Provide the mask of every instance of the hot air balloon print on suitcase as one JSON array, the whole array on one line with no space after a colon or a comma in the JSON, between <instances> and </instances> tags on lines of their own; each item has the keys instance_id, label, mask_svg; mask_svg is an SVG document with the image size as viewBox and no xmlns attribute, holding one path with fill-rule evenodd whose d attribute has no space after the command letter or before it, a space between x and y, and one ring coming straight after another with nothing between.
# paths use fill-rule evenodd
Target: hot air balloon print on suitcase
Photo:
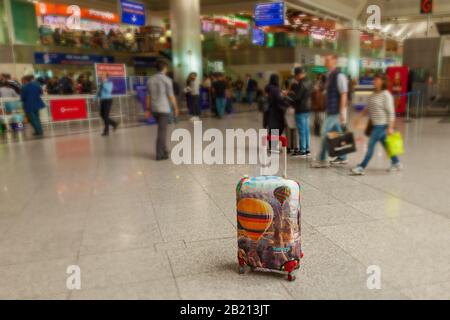
<instances>
[{"instance_id":1,"label":"hot air balloon print on suitcase","mask_svg":"<svg viewBox=\"0 0 450 320\"><path fill-rule=\"evenodd\" d=\"M246 267L259 271L271 271L283 273L287 273L289 282L296 280L293 272L300 267L300 261L303 257L301 242L301 224L300 183L277 176L261 176L259 177L245 177L237 184L237 216L239 272L243 274ZM279 137L285 149L287 142L284 137Z\"/></svg>"}]
</instances>

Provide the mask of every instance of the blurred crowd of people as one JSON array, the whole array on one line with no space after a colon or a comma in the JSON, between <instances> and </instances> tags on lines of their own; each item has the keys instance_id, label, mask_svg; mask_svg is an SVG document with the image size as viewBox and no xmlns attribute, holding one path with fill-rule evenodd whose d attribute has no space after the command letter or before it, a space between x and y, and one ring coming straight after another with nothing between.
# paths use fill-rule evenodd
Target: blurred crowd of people
<instances>
[{"instance_id":1,"label":"blurred crowd of people","mask_svg":"<svg viewBox=\"0 0 450 320\"><path fill-rule=\"evenodd\" d=\"M223 73L217 72L209 74L205 74L201 83L198 80L198 73L192 72L186 80L184 92L188 109L193 121L199 121L203 110L208 108L212 114L219 118L223 118L225 114L229 114L233 112L233 103L245 103L252 105L255 101L257 95L258 87L257 81L253 79L251 75L246 75L245 81L240 77L234 79L230 76L228 76Z\"/></svg>"},{"instance_id":2,"label":"blurred crowd of people","mask_svg":"<svg viewBox=\"0 0 450 320\"><path fill-rule=\"evenodd\" d=\"M130 28L125 31L118 29L110 29L109 31L99 30L92 31L78 30L72 30L65 28L57 28L53 29L48 26L43 25L39 28L41 44L45 45L66 46L72 47L87 48L93 48L120 51L128 51L137 52L144 51L144 45L146 41L145 34L138 29L134 30Z\"/></svg>"},{"instance_id":3,"label":"blurred crowd of people","mask_svg":"<svg viewBox=\"0 0 450 320\"><path fill-rule=\"evenodd\" d=\"M55 76L50 78L43 78L41 77L36 80L41 84L45 93L49 95L55 95L62 94L60 95L81 94L93 94L96 90L94 82L92 81L92 77L91 73L87 72L79 75L76 79L73 73L69 73L60 77Z\"/></svg>"},{"instance_id":4,"label":"blurred crowd of people","mask_svg":"<svg viewBox=\"0 0 450 320\"><path fill-rule=\"evenodd\" d=\"M72 73L68 73L60 77L55 76L53 77L39 77L35 79L42 89L44 94L51 95L60 95L83 94L92 94L96 92L96 88L95 84L92 80L92 74L89 72L80 74L75 80L75 75ZM0 98L10 98L19 96L24 82L25 76L21 82L11 78L11 75L5 73L0 75Z\"/></svg>"}]
</instances>

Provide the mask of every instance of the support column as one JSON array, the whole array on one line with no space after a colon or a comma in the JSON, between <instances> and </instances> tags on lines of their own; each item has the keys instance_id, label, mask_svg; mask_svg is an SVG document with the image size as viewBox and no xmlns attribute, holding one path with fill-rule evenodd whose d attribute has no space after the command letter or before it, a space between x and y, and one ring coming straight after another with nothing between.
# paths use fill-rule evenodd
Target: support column
<instances>
[{"instance_id":1,"label":"support column","mask_svg":"<svg viewBox=\"0 0 450 320\"><path fill-rule=\"evenodd\" d=\"M356 29L347 29L343 30L338 30L338 43L340 44L341 50L344 55L348 60L348 67L349 75L354 79L359 78L360 66L360 31Z\"/></svg>"},{"instance_id":2,"label":"support column","mask_svg":"<svg viewBox=\"0 0 450 320\"><path fill-rule=\"evenodd\" d=\"M18 77L18 73L15 54L15 50L14 46L16 42L15 35L14 24L11 5L11 0L5 0L4 3L5 14L6 22L7 26L6 26L8 34L8 45L10 48L11 52L12 64L11 62L12 67L7 72L11 73L12 77L17 79Z\"/></svg>"},{"instance_id":3,"label":"support column","mask_svg":"<svg viewBox=\"0 0 450 320\"><path fill-rule=\"evenodd\" d=\"M199 83L203 76L202 71L202 57L201 36L200 13L200 0L170 0L170 19L172 34L172 48L173 64L175 79L179 84L185 83L187 77L190 72L197 72L198 76L197 80Z\"/></svg>"}]
</instances>

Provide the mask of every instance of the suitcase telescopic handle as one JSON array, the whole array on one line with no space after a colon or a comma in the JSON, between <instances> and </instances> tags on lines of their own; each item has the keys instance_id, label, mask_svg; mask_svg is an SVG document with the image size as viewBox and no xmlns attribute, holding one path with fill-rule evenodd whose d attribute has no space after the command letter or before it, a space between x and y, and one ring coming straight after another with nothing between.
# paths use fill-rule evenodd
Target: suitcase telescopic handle
<instances>
[{"instance_id":1,"label":"suitcase telescopic handle","mask_svg":"<svg viewBox=\"0 0 450 320\"><path fill-rule=\"evenodd\" d=\"M287 179L287 154L288 140L286 136L267 135L263 137L263 145L268 145L266 144L270 141L280 141L283 149L284 157L284 171L283 178Z\"/></svg>"}]
</instances>

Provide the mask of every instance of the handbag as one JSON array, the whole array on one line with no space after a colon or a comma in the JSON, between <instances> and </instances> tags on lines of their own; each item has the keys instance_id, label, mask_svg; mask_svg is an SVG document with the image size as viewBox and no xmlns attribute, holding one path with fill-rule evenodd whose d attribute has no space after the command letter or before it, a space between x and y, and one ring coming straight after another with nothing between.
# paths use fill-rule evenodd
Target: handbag
<instances>
[{"instance_id":1,"label":"handbag","mask_svg":"<svg viewBox=\"0 0 450 320\"><path fill-rule=\"evenodd\" d=\"M346 132L342 133L336 132L329 132L327 136L328 148L329 155L332 157L338 157L353 153L357 151L354 136L352 132Z\"/></svg>"},{"instance_id":2,"label":"handbag","mask_svg":"<svg viewBox=\"0 0 450 320\"><path fill-rule=\"evenodd\" d=\"M365 130L365 135L368 137L370 137L372 133L373 129L373 124L371 120L370 119Z\"/></svg>"}]
</instances>

